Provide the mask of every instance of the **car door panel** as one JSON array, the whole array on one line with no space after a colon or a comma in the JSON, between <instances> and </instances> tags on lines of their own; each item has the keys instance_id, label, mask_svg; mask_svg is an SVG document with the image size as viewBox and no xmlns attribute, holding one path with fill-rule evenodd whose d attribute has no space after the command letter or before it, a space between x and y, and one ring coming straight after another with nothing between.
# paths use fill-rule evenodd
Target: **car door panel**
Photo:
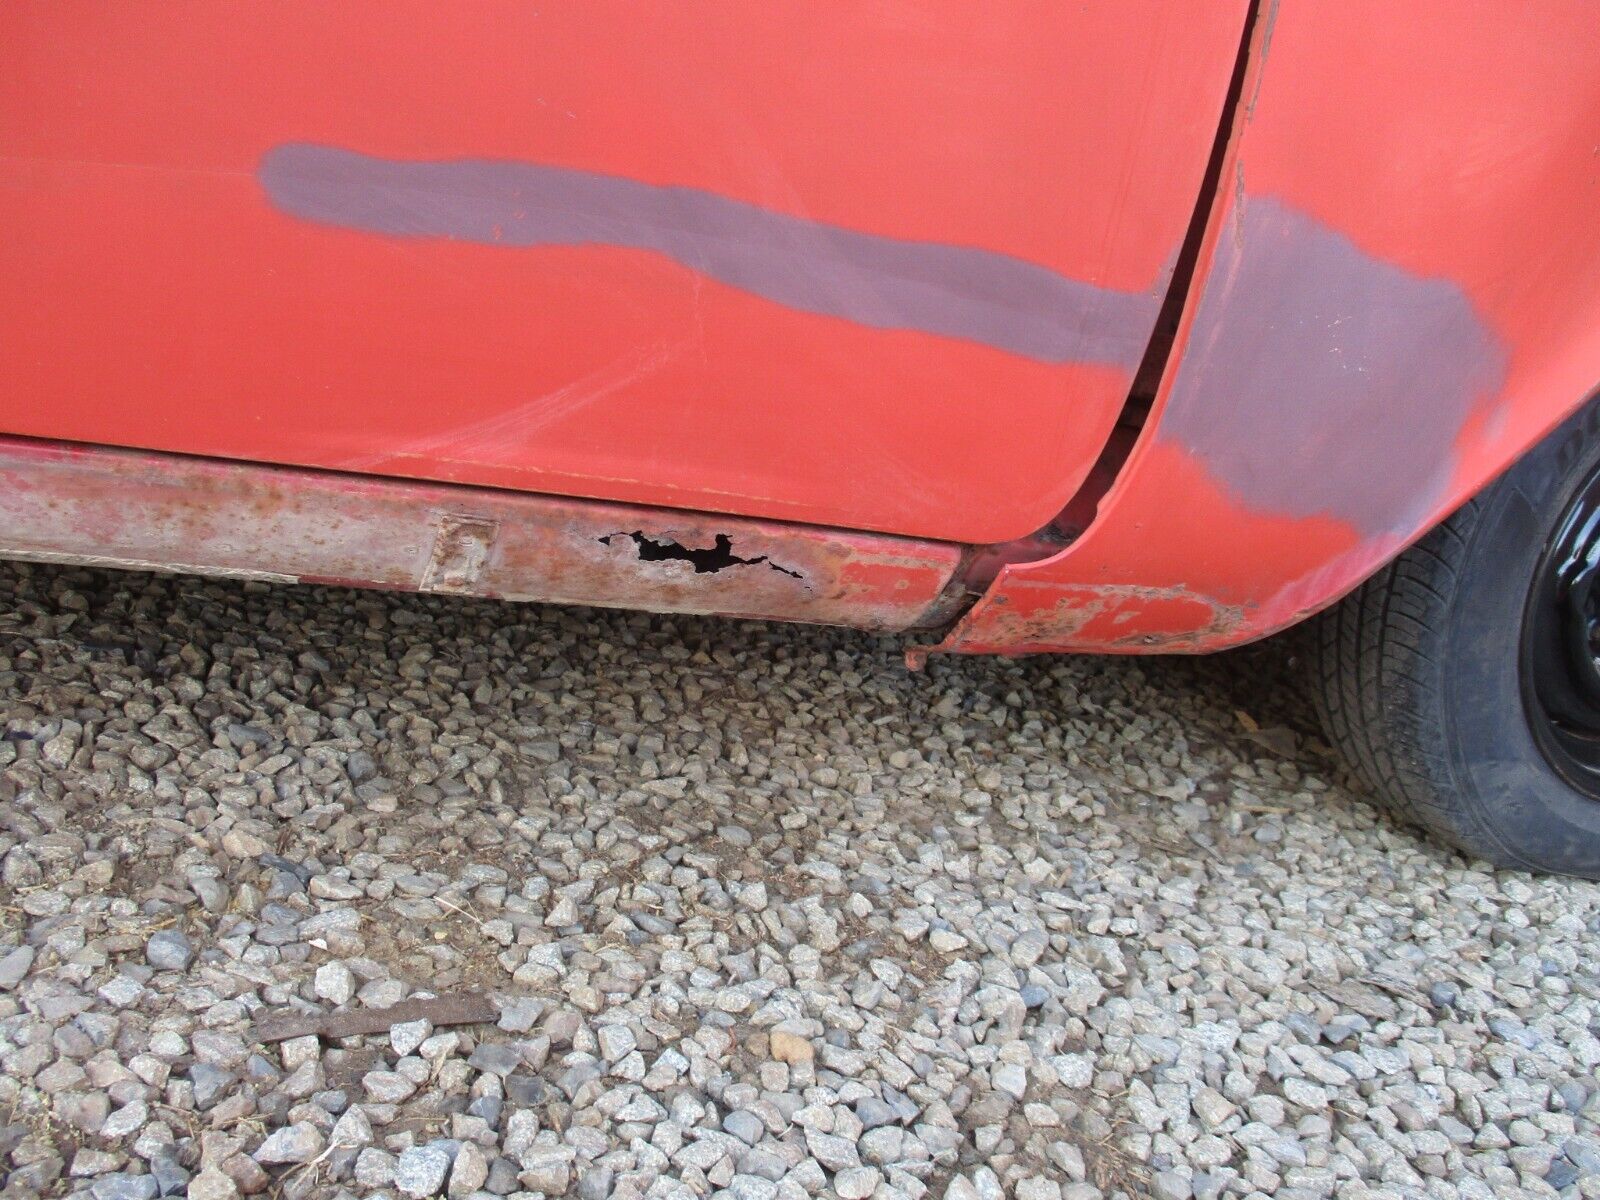
<instances>
[{"instance_id":1,"label":"car door panel","mask_svg":"<svg viewBox=\"0 0 1600 1200\"><path fill-rule=\"evenodd\" d=\"M287 0L223 5L14 4L0 14L0 321L0 433L776 518L966 542L1002 542L1047 524L1079 485L1109 435L1147 341L1196 200L1237 52L1246 4L1058 3L687 4L318 4Z\"/></svg>"}]
</instances>

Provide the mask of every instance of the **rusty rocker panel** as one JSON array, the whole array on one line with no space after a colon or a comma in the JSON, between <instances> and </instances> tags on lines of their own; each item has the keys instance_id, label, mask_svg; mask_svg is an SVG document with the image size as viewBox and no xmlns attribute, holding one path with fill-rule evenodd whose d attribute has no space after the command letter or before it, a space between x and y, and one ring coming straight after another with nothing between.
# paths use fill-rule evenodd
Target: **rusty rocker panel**
<instances>
[{"instance_id":1,"label":"rusty rocker panel","mask_svg":"<svg viewBox=\"0 0 1600 1200\"><path fill-rule=\"evenodd\" d=\"M933 616L960 557L959 548L881 535L847 534L760 520L715 517L454 485L429 484L0 437L0 557L479 596L847 625L881 632L907 629Z\"/></svg>"}]
</instances>

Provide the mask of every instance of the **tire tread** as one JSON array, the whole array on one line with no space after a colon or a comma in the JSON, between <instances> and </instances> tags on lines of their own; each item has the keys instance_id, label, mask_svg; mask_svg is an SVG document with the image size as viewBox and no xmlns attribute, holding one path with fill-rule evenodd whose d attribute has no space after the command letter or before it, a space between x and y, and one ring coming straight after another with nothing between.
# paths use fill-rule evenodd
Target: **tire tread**
<instances>
[{"instance_id":1,"label":"tire tread","mask_svg":"<svg viewBox=\"0 0 1600 1200\"><path fill-rule=\"evenodd\" d=\"M1314 701L1329 738L1390 813L1471 854L1504 862L1507 852L1459 797L1444 748L1448 738L1443 664L1450 610L1480 510L1478 501L1471 501L1313 623L1310 640Z\"/></svg>"}]
</instances>

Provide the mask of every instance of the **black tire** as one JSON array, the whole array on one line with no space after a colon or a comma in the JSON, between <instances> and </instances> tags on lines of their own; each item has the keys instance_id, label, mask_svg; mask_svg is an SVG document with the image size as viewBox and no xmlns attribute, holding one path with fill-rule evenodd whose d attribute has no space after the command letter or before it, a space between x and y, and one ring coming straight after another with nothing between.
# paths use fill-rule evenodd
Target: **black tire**
<instances>
[{"instance_id":1,"label":"black tire","mask_svg":"<svg viewBox=\"0 0 1600 1200\"><path fill-rule=\"evenodd\" d=\"M1571 506L1594 487L1600 467L1600 404L1597 397L1566 422L1475 498L1312 625L1309 638L1316 704L1330 740L1393 813L1471 855L1505 867L1600 878L1600 798L1591 779L1575 778L1570 762L1551 752L1540 700L1532 694L1528 622L1536 610L1535 580L1548 578L1546 550Z\"/></svg>"}]
</instances>

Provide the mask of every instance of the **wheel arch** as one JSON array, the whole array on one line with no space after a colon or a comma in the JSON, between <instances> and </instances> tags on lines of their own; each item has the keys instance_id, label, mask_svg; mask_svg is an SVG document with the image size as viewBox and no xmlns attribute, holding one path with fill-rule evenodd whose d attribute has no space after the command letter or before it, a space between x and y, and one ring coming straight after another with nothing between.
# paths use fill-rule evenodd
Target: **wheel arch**
<instances>
[{"instance_id":1,"label":"wheel arch","mask_svg":"<svg viewBox=\"0 0 1600 1200\"><path fill-rule=\"evenodd\" d=\"M1494 479L1594 394L1600 371L1600 230L1591 219L1598 191L1592 130L1600 119L1600 34L1577 5L1545 4L1506 29L1487 6L1413 5L1401 13L1366 0L1335 8L1286 0L1267 6L1257 24L1215 197L1171 352L1134 448L1080 538L1048 558L1008 564L936 650L963 652L1209 652L1255 640L1292 625L1346 595Z\"/></svg>"}]
</instances>

